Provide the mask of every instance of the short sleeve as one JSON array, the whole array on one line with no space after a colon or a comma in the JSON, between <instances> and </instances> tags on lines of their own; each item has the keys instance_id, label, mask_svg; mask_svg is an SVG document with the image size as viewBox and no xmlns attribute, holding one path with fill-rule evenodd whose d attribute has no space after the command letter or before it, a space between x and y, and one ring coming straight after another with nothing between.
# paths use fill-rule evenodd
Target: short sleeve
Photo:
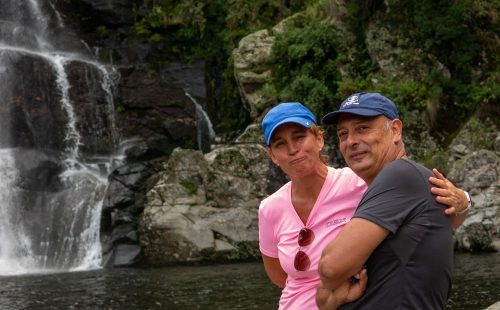
<instances>
[{"instance_id":1,"label":"short sleeve","mask_svg":"<svg viewBox=\"0 0 500 310\"><path fill-rule=\"evenodd\" d=\"M274 226L268 218L266 212L265 204L261 203L259 210L258 216L259 222L259 246L261 253L269 257L278 258L278 241L274 232Z\"/></svg>"},{"instance_id":2,"label":"short sleeve","mask_svg":"<svg viewBox=\"0 0 500 310\"><path fill-rule=\"evenodd\" d=\"M379 174L368 188L359 205L353 217L357 217L367 219L388 230L393 234L404 224L404 222L415 216L424 209L431 194L428 184L419 171L409 164L405 163L405 159L389 163Z\"/></svg>"}]
</instances>

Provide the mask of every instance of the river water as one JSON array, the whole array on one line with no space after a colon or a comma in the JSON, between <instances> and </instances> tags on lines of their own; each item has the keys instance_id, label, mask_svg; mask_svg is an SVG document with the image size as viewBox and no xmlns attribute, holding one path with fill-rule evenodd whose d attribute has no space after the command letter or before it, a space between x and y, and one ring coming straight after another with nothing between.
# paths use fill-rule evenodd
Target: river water
<instances>
[{"instance_id":1,"label":"river water","mask_svg":"<svg viewBox=\"0 0 500 310\"><path fill-rule=\"evenodd\" d=\"M0 310L20 309L170 309L175 310L198 309L275 309L279 295L279 289L273 286L268 280L261 264L255 262L224 265L202 266L186 266L163 268L126 268L67 273L0 277ZM455 260L454 288L446 309L468 309L472 310L483 309L500 299L500 253L474 255L456 253Z\"/></svg>"}]
</instances>

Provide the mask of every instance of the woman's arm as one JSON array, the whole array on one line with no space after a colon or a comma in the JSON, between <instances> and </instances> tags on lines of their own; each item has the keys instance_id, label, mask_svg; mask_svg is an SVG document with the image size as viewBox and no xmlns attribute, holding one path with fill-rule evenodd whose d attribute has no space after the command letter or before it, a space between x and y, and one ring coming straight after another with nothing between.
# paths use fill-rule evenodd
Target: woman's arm
<instances>
[{"instance_id":1,"label":"woman's arm","mask_svg":"<svg viewBox=\"0 0 500 310\"><path fill-rule=\"evenodd\" d=\"M284 288L286 283L287 275L285 271L283 270L281 266L278 258L269 257L265 255L262 255L265 270L268 276L273 283L279 287Z\"/></svg>"}]
</instances>

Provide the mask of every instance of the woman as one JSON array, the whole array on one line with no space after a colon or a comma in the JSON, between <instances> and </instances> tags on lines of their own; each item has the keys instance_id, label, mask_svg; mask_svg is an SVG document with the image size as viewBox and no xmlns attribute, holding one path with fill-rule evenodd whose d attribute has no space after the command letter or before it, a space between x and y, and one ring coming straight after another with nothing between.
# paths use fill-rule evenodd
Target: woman
<instances>
[{"instance_id":1,"label":"woman","mask_svg":"<svg viewBox=\"0 0 500 310\"><path fill-rule=\"evenodd\" d=\"M317 122L312 112L300 103L295 102L280 104L271 109L263 119L262 126L269 155L273 162L280 167L291 181L262 201L259 210L259 235L260 247L266 272L272 282L283 289L279 304L279 309L317 309L315 301L316 289L319 283L317 267L323 249L339 232L350 219L367 187L365 183L348 168L336 169L329 167L321 153L324 143L323 131L317 126ZM338 293L336 297L344 301L352 301L360 296L366 284L366 272L360 272L361 281L347 282ZM451 183L436 179L433 183L449 190L440 193L453 199L440 201L461 208L467 205L465 199Z\"/></svg>"}]
</instances>

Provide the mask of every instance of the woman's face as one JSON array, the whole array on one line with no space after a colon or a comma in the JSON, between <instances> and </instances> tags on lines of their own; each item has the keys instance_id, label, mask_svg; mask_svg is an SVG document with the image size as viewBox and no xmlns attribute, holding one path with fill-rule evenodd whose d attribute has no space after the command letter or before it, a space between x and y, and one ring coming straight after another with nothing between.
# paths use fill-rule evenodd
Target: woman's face
<instances>
[{"instance_id":1,"label":"woman's face","mask_svg":"<svg viewBox=\"0 0 500 310\"><path fill-rule=\"evenodd\" d=\"M285 123L276 129L271 139L269 150L269 154L273 162L278 165L291 179L303 177L317 171L318 167L323 166L320 156L321 150L324 144L324 140L322 135L317 135L313 134L312 130L295 123Z\"/></svg>"}]
</instances>

